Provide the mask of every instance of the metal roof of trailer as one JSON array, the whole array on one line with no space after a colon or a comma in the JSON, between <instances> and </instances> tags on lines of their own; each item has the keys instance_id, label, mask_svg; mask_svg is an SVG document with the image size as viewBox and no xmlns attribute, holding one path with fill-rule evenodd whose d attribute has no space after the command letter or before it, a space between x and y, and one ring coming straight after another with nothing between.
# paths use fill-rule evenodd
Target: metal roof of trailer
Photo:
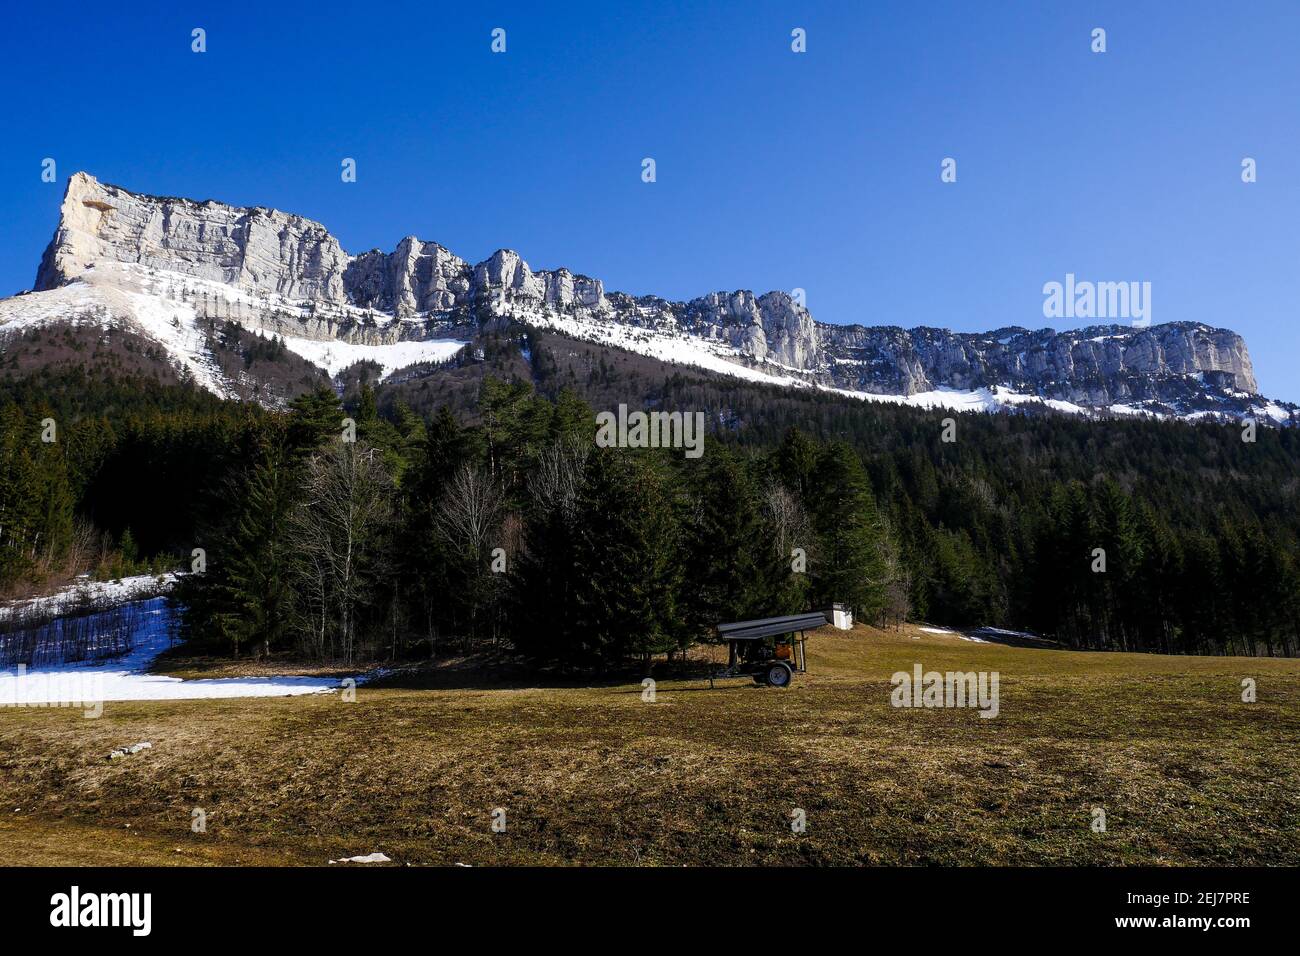
<instances>
[{"instance_id":1,"label":"metal roof of trailer","mask_svg":"<svg viewBox=\"0 0 1300 956\"><path fill-rule=\"evenodd\" d=\"M826 626L828 622L824 614L820 612L807 613L720 624L716 629L718 636L727 640L757 640L772 636L806 630L810 630Z\"/></svg>"}]
</instances>

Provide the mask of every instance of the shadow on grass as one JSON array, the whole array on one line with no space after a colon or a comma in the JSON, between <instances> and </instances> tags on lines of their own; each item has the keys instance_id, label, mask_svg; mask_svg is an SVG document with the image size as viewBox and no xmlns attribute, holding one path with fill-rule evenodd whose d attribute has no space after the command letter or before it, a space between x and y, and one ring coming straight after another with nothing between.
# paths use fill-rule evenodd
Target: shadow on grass
<instances>
[{"instance_id":1,"label":"shadow on grass","mask_svg":"<svg viewBox=\"0 0 1300 956\"><path fill-rule=\"evenodd\" d=\"M423 690L514 690L539 689L626 688L625 693L642 694L641 682L648 676L659 682L698 681L707 689L710 663L701 661L675 662L671 665L657 661L648 673L643 666L630 666L598 672L561 670L533 667L516 658L470 655L430 661L381 666L374 675L366 680L365 686L372 688ZM673 693L685 689L673 687Z\"/></svg>"},{"instance_id":2,"label":"shadow on grass","mask_svg":"<svg viewBox=\"0 0 1300 956\"><path fill-rule=\"evenodd\" d=\"M188 679L204 679L246 677L304 676L341 679L356 676L362 669L358 667L326 662L316 662L281 654L265 658L246 657L238 658L193 652L180 643L162 652L147 666L148 673Z\"/></svg>"},{"instance_id":3,"label":"shadow on grass","mask_svg":"<svg viewBox=\"0 0 1300 956\"><path fill-rule=\"evenodd\" d=\"M502 652L482 652L411 661L366 661L348 665L337 662L320 662L285 653L262 657L233 658L193 651L182 644L166 650L153 661L148 672L186 679L297 676L343 679L356 676L368 689L427 690L498 690L622 688L621 693L642 694L642 681L648 676L661 684L670 683L675 686L659 688L664 692L671 693L758 687L749 676L718 678L711 689L708 674L722 665L698 658L671 662L655 661L648 671L639 663L598 672L569 670L532 666L523 659Z\"/></svg>"}]
</instances>

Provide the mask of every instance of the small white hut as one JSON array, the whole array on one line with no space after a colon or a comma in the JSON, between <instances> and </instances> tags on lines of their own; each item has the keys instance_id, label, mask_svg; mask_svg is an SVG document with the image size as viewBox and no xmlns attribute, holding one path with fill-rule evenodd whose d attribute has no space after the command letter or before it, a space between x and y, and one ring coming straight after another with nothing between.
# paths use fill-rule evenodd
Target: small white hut
<instances>
[{"instance_id":1,"label":"small white hut","mask_svg":"<svg viewBox=\"0 0 1300 956\"><path fill-rule=\"evenodd\" d=\"M851 630L853 626L853 616L851 611L845 604L836 602L819 609L825 616L828 622L837 629L846 630Z\"/></svg>"}]
</instances>

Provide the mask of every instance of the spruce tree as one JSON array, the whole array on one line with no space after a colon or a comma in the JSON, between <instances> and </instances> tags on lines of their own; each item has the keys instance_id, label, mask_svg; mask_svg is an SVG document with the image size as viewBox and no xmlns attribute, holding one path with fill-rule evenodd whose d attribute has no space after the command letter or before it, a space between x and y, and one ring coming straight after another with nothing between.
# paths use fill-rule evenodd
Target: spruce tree
<instances>
[{"instance_id":1,"label":"spruce tree","mask_svg":"<svg viewBox=\"0 0 1300 956\"><path fill-rule=\"evenodd\" d=\"M711 628L722 622L749 619L778 611L781 595L772 593L776 575L773 565L772 547L762 513L758 487L742 461L725 448L713 448L695 472L693 484L694 505L688 530L690 545L686 574L692 588L686 611L696 634L706 638Z\"/></svg>"},{"instance_id":2,"label":"spruce tree","mask_svg":"<svg viewBox=\"0 0 1300 956\"><path fill-rule=\"evenodd\" d=\"M855 452L846 443L836 442L825 447L818 457L810 494L819 547L818 559L811 567L814 596L818 603L844 602L860 620L876 620L884 606L885 592L881 546L883 531L866 473Z\"/></svg>"}]
</instances>

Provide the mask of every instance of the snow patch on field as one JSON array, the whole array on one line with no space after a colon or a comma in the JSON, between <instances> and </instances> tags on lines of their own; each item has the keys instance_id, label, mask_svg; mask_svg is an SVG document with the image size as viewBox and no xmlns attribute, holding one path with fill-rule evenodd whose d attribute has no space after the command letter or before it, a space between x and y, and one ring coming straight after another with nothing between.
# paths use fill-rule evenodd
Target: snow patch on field
<instances>
[{"instance_id":1,"label":"snow patch on field","mask_svg":"<svg viewBox=\"0 0 1300 956\"><path fill-rule=\"evenodd\" d=\"M34 668L0 669L0 707L33 706L84 707L88 714L100 703L112 701L202 699L291 696L330 692L340 686L336 679L311 677L255 677L188 680L146 672L156 657L172 645L177 626L177 609L161 596L139 602L143 622L133 635L131 651L111 660L42 665ZM57 595L37 600L58 601ZM132 578L112 585L121 588Z\"/></svg>"}]
</instances>

